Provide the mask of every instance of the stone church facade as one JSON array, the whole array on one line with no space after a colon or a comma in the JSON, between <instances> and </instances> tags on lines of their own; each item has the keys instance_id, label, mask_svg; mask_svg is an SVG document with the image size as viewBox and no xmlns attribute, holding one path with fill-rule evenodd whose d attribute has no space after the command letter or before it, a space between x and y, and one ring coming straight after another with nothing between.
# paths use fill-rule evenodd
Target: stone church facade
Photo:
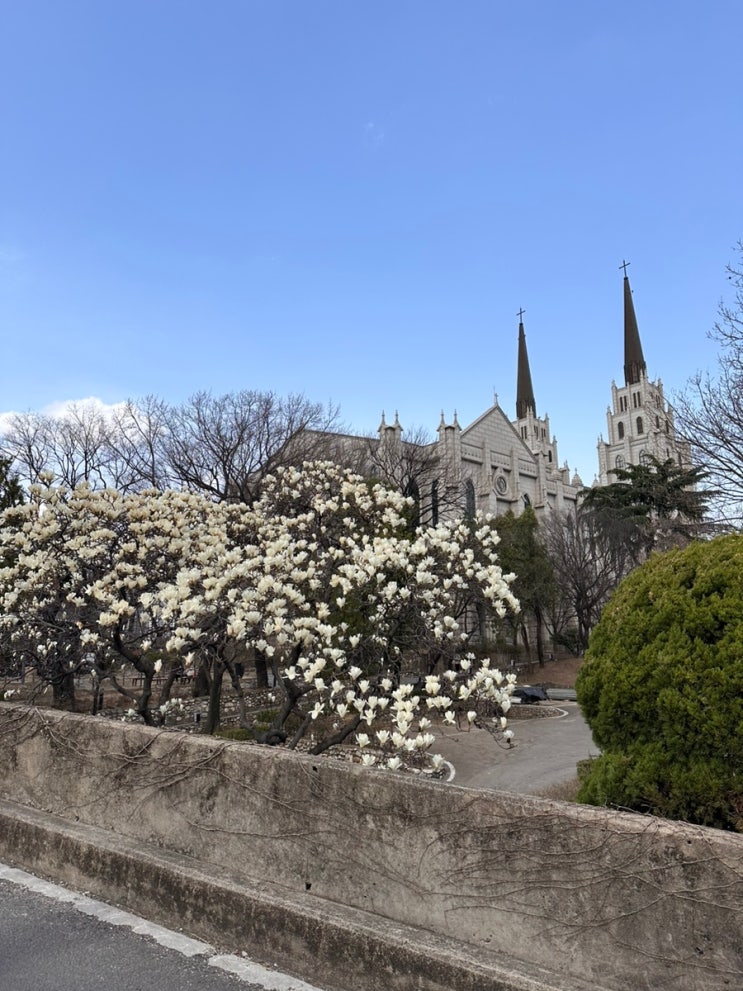
<instances>
[{"instance_id":1,"label":"stone church facade","mask_svg":"<svg viewBox=\"0 0 743 991\"><path fill-rule=\"evenodd\" d=\"M538 516L548 510L568 510L574 507L583 484L579 475L571 473L567 462L560 465L556 440L552 433L548 416L539 417L534 396L523 322L519 322L518 337L516 418L511 421L497 403L461 433L461 461L466 487L471 481L475 488L478 509L498 515L511 510L516 516L527 506L532 506Z\"/></svg>"},{"instance_id":2,"label":"stone church facade","mask_svg":"<svg viewBox=\"0 0 743 991\"><path fill-rule=\"evenodd\" d=\"M551 511L570 511L576 507L585 482L558 457L557 441L552 433L549 416L539 416L534 393L521 310L518 330L517 383L515 417L509 417L497 401L470 424L462 428L455 413L449 422L442 411L436 439L432 444L413 444L406 440L397 412L391 424L382 416L377 438L336 437L336 457L360 470L395 484L417 499L422 523L436 523L442 517L462 513L519 514L530 505L538 518ZM615 480L612 470L647 460L651 455L663 462L670 458L682 466L690 463L688 445L676 438L672 409L664 398L662 382L648 379L628 277L624 274L624 385L611 384L611 405L607 411L608 439L598 438L598 473L593 484L606 485Z\"/></svg>"},{"instance_id":3,"label":"stone church facade","mask_svg":"<svg viewBox=\"0 0 743 991\"><path fill-rule=\"evenodd\" d=\"M567 463L561 465L558 458L557 443L551 431L549 417L538 415L531 379L523 322L519 322L518 335L518 361L516 417L511 419L497 401L468 426L461 427L456 412L449 423L443 413L438 427L434 461L439 468L437 477L427 481L427 490L420 491L421 504L435 503L438 488L440 502L450 506L458 501L469 516L476 511L498 515L511 511L517 516L530 505L538 516L550 509L567 510L574 508L583 483L579 476L571 473ZM380 444L399 442L383 422L380 428ZM459 493L459 500L452 498L452 490ZM446 499L442 500L445 488L449 490ZM432 522L437 515L432 506Z\"/></svg>"}]
</instances>

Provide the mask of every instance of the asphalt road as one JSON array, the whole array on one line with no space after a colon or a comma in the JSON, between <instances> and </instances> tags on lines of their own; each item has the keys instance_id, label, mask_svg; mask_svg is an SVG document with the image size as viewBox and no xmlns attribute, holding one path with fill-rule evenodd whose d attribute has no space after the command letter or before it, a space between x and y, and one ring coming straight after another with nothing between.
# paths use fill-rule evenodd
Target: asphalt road
<instances>
[{"instance_id":1,"label":"asphalt road","mask_svg":"<svg viewBox=\"0 0 743 991\"><path fill-rule=\"evenodd\" d=\"M558 716L529 719L512 719L509 724L514 733L513 745L509 749L499 745L486 730L454 731L439 734L434 748L450 761L456 771L452 782L463 786L516 793L538 795L559 784L575 779L577 762L599 754L576 702L561 702L556 704L546 703L559 712Z\"/></svg>"},{"instance_id":2,"label":"asphalt road","mask_svg":"<svg viewBox=\"0 0 743 991\"><path fill-rule=\"evenodd\" d=\"M233 956L219 956L212 947L27 874L0 864L0 991L153 991L275 991L319 991L306 983Z\"/></svg>"}]
</instances>

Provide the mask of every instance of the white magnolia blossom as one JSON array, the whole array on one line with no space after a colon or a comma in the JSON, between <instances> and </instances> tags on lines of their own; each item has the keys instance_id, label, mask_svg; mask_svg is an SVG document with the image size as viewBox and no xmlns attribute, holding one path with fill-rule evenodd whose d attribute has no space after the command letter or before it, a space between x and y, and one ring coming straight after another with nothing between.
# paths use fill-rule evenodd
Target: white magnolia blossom
<instances>
[{"instance_id":1,"label":"white magnolia blossom","mask_svg":"<svg viewBox=\"0 0 743 991\"><path fill-rule=\"evenodd\" d=\"M131 664L140 672L144 686L134 713L149 722L162 722L159 706L166 700L151 701L150 682L159 669L145 660L144 653L157 643L162 648L168 632L157 597L161 593L176 601L187 586L180 574L185 564L212 556L226 536L218 508L194 493L149 491L125 496L112 490L92 490L85 484L72 490L41 484L31 486L28 503L6 511L0 529L0 561L13 562L0 568L0 638L8 652L32 668L43 681L56 685L66 673L88 670L100 684L114 677L125 663Z\"/></svg>"},{"instance_id":2,"label":"white magnolia blossom","mask_svg":"<svg viewBox=\"0 0 743 991\"><path fill-rule=\"evenodd\" d=\"M443 522L410 535L405 497L329 464L309 463L265 478L262 497L252 506L212 502L188 492L144 492L125 496L108 490L35 488L27 505L8 511L0 535L0 559L14 562L0 569L0 637L48 678L55 662L75 665L84 652L95 655L97 677L106 679L125 661L139 670L146 681L172 664L218 664L233 648L260 651L275 675L280 717L297 716L303 728L286 739L293 747L311 725L315 753L343 739L353 740L374 763L394 770L429 752L437 719L452 726L466 709L468 722L482 700L496 716L496 727L504 734L513 681L468 652L482 613L493 621L519 608L497 558L498 536L490 519ZM133 708L134 716L159 723L172 713L166 699L149 702L149 688ZM404 680L406 667L414 656L428 672L421 683ZM147 663L142 655L157 649L165 659Z\"/></svg>"}]
</instances>

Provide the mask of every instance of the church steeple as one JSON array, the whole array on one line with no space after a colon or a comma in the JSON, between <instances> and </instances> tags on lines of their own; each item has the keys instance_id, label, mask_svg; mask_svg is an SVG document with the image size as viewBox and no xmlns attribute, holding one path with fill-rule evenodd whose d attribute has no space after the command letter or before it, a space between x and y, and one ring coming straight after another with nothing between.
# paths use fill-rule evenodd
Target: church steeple
<instances>
[{"instance_id":1,"label":"church steeple","mask_svg":"<svg viewBox=\"0 0 743 991\"><path fill-rule=\"evenodd\" d=\"M524 418L529 410L536 416L536 407L531 377L523 323L522 318L524 312L522 308L518 314L520 320L519 325L518 352L517 381L516 413L517 419Z\"/></svg>"},{"instance_id":2,"label":"church steeple","mask_svg":"<svg viewBox=\"0 0 743 991\"><path fill-rule=\"evenodd\" d=\"M625 384L630 385L640 382L642 374L646 374L646 365L643 354L634 308L631 289L626 271L628 263L624 262L620 267L624 269L624 362Z\"/></svg>"},{"instance_id":3,"label":"church steeple","mask_svg":"<svg viewBox=\"0 0 743 991\"><path fill-rule=\"evenodd\" d=\"M604 486L616 482L616 472L630 465L646 464L651 457L663 462L670 459L675 463L685 465L690 463L690 451L687 444L675 436L672 407L665 401L661 379L649 380L637 325L631 290L627 274L628 262L623 262L621 266L624 276L623 294L624 308L624 365L625 381L624 385L611 384L612 401L607 410L607 440L601 437L598 444L599 462L598 484Z\"/></svg>"}]
</instances>

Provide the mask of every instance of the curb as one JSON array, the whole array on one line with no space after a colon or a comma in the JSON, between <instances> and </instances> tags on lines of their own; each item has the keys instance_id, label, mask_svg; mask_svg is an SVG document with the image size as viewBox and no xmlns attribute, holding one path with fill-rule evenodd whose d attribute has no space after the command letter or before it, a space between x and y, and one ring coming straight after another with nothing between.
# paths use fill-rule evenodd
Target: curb
<instances>
[{"instance_id":1,"label":"curb","mask_svg":"<svg viewBox=\"0 0 743 991\"><path fill-rule=\"evenodd\" d=\"M594 984L567 978L470 944L395 923L378 916L313 897L299 898L276 885L253 886L208 863L202 863L144 844L138 844L94 826L70 822L47 813L0 800L0 860L58 882L214 946L221 952L247 955L267 967L276 966L314 984L337 991L452 991L602 991Z\"/></svg>"}]
</instances>

